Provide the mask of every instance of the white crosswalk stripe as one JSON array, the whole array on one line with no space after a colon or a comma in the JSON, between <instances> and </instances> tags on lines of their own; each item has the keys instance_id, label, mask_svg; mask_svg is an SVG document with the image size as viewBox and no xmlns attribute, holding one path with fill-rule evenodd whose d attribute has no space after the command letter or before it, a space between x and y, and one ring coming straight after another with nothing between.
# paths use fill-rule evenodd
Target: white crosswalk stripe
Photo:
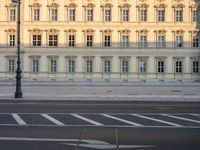
<instances>
[{"instance_id":1,"label":"white crosswalk stripe","mask_svg":"<svg viewBox=\"0 0 200 150\"><path fill-rule=\"evenodd\" d=\"M173 118L182 120L187 121L198 123L200 123L200 121L195 120L187 118L175 116L167 114L161 114L161 115Z\"/></svg>"},{"instance_id":2,"label":"white crosswalk stripe","mask_svg":"<svg viewBox=\"0 0 200 150\"><path fill-rule=\"evenodd\" d=\"M80 119L90 123L97 126L102 126L104 125L100 123L87 118L79 115L77 114L70 114L73 116Z\"/></svg>"},{"instance_id":3,"label":"white crosswalk stripe","mask_svg":"<svg viewBox=\"0 0 200 150\"><path fill-rule=\"evenodd\" d=\"M162 120L149 117L137 114L131 114L131 115L141 118L150 120L162 123L167 124L171 126L179 127L183 127L183 126L178 124L166 121Z\"/></svg>"},{"instance_id":4,"label":"white crosswalk stripe","mask_svg":"<svg viewBox=\"0 0 200 150\"><path fill-rule=\"evenodd\" d=\"M129 124L135 126L144 126L142 125L141 124L130 121L123 119L113 116L107 114L103 114L101 115L115 120L116 120Z\"/></svg>"},{"instance_id":5,"label":"white crosswalk stripe","mask_svg":"<svg viewBox=\"0 0 200 150\"><path fill-rule=\"evenodd\" d=\"M41 114L41 115L55 124L59 126L64 126L65 124L58 120L52 117L47 114Z\"/></svg>"},{"instance_id":6,"label":"white crosswalk stripe","mask_svg":"<svg viewBox=\"0 0 200 150\"><path fill-rule=\"evenodd\" d=\"M27 125L26 122L17 114L13 113L11 114L12 116L19 125Z\"/></svg>"},{"instance_id":7,"label":"white crosswalk stripe","mask_svg":"<svg viewBox=\"0 0 200 150\"><path fill-rule=\"evenodd\" d=\"M189 114L195 116L200 117L200 114Z\"/></svg>"}]
</instances>

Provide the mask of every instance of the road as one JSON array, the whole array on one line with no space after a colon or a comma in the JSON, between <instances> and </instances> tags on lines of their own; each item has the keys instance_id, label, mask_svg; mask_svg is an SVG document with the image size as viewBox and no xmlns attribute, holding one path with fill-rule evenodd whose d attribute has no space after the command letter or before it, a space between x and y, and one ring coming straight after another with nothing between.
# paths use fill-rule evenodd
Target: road
<instances>
[{"instance_id":1,"label":"road","mask_svg":"<svg viewBox=\"0 0 200 150\"><path fill-rule=\"evenodd\" d=\"M0 149L3 150L96 150L100 149L121 150L200 150L200 144L199 139L200 135L200 103L196 102L142 102L120 101L116 102L88 101L21 101L23 100L15 101L2 100L0 103Z\"/></svg>"}]
</instances>

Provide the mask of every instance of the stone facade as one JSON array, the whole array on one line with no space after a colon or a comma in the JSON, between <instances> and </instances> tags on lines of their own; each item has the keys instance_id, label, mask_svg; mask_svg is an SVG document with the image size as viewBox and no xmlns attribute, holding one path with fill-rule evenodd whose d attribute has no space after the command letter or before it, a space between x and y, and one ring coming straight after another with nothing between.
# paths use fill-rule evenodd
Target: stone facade
<instances>
[{"instance_id":1,"label":"stone facade","mask_svg":"<svg viewBox=\"0 0 200 150\"><path fill-rule=\"evenodd\" d=\"M200 36L199 32L200 22L200 0L21 0L21 43L22 41L21 53L23 76L23 80L75 80L82 79L90 81L93 80L103 80L107 81L116 80L126 81L137 80L195 80L199 79L200 63ZM17 39L16 28L17 6L9 0L0 0L0 80L13 79L15 76L16 63Z\"/></svg>"}]
</instances>

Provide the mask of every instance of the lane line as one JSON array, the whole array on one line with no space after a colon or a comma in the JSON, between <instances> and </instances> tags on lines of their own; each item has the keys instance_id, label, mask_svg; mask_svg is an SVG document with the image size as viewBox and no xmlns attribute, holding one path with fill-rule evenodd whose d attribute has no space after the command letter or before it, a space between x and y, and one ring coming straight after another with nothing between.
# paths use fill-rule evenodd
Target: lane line
<instances>
[{"instance_id":1,"label":"lane line","mask_svg":"<svg viewBox=\"0 0 200 150\"><path fill-rule=\"evenodd\" d=\"M65 124L58 120L52 117L47 114L41 114L42 116L55 124L59 126L65 126Z\"/></svg>"},{"instance_id":2,"label":"lane line","mask_svg":"<svg viewBox=\"0 0 200 150\"><path fill-rule=\"evenodd\" d=\"M19 125L27 125L25 121L17 114L15 113L10 114L12 115L12 116Z\"/></svg>"},{"instance_id":3,"label":"lane line","mask_svg":"<svg viewBox=\"0 0 200 150\"><path fill-rule=\"evenodd\" d=\"M131 115L141 118L150 120L162 123L166 124L177 127L183 127L183 126L178 124L166 121L158 119L145 116L144 116L137 114L131 114Z\"/></svg>"},{"instance_id":4,"label":"lane line","mask_svg":"<svg viewBox=\"0 0 200 150\"><path fill-rule=\"evenodd\" d=\"M141 124L130 121L116 117L106 114L101 114L102 116L113 119L119 121L126 123L130 125L137 126L144 126L142 125Z\"/></svg>"},{"instance_id":5,"label":"lane line","mask_svg":"<svg viewBox=\"0 0 200 150\"><path fill-rule=\"evenodd\" d=\"M200 114L191 114L189 115L200 117Z\"/></svg>"},{"instance_id":6,"label":"lane line","mask_svg":"<svg viewBox=\"0 0 200 150\"><path fill-rule=\"evenodd\" d=\"M200 123L200 121L195 120L187 118L175 116L167 114L162 114L160 115L166 116L171 118L178 119L182 120L187 121L198 123Z\"/></svg>"},{"instance_id":7,"label":"lane line","mask_svg":"<svg viewBox=\"0 0 200 150\"><path fill-rule=\"evenodd\" d=\"M73 114L75 113L71 114L72 116L80 119L90 123L97 126L102 126L104 125L100 123L87 118L79 115L77 114Z\"/></svg>"}]
</instances>

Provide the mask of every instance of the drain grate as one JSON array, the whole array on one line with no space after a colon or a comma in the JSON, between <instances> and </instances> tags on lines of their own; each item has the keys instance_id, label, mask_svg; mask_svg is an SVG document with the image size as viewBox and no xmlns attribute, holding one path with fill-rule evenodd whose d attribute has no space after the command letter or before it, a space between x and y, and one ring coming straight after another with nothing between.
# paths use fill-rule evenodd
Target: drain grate
<instances>
[{"instance_id":1,"label":"drain grate","mask_svg":"<svg viewBox=\"0 0 200 150\"><path fill-rule=\"evenodd\" d=\"M183 91L180 90L171 90L171 92L178 92L176 93L181 92Z\"/></svg>"}]
</instances>

